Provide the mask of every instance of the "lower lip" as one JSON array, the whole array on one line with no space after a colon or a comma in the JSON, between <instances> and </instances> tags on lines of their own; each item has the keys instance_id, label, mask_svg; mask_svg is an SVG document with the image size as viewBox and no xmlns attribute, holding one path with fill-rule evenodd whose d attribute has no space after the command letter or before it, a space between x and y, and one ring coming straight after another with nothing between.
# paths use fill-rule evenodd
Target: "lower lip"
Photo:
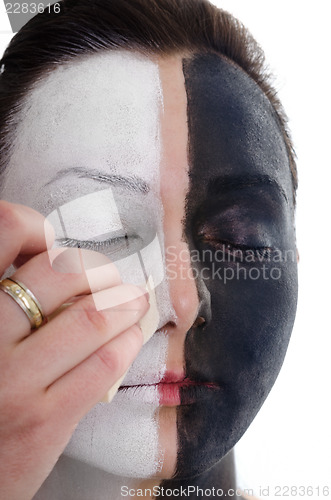
<instances>
[{"instance_id":1,"label":"lower lip","mask_svg":"<svg viewBox=\"0 0 331 500\"><path fill-rule=\"evenodd\" d=\"M180 383L162 383L162 382L157 385L159 398L159 404L163 406L177 406L181 404L180 393Z\"/></svg>"},{"instance_id":2,"label":"lower lip","mask_svg":"<svg viewBox=\"0 0 331 500\"><path fill-rule=\"evenodd\" d=\"M199 383L188 380L184 380L183 382L169 383L158 383L158 391L160 399L160 405L167 406L173 406L193 404L210 396L210 394L220 389L218 385L211 383Z\"/></svg>"}]
</instances>

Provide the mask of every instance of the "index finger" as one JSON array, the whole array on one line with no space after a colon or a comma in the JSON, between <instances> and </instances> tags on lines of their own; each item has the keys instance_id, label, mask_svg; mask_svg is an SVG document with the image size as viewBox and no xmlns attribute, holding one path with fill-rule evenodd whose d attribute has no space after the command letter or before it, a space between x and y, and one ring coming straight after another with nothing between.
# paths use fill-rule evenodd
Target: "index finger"
<instances>
[{"instance_id":1,"label":"index finger","mask_svg":"<svg viewBox=\"0 0 331 500\"><path fill-rule=\"evenodd\" d=\"M54 232L50 223L38 212L28 207L18 204L11 203L1 200L0 203L0 246L1 250L0 259L0 277L4 272L14 261L20 255L34 255L47 250L46 237L48 244L54 239Z\"/></svg>"}]
</instances>

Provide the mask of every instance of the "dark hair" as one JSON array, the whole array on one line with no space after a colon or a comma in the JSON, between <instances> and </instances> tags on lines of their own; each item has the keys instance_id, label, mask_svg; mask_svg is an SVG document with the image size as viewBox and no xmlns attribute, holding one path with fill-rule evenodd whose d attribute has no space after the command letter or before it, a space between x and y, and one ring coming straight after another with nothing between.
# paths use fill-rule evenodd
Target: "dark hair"
<instances>
[{"instance_id":1,"label":"dark hair","mask_svg":"<svg viewBox=\"0 0 331 500\"><path fill-rule=\"evenodd\" d=\"M193 53L199 51L215 52L229 58L242 68L260 87L272 104L287 148L292 176L294 202L297 185L297 175L294 150L287 126L287 119L265 66L264 53L247 29L236 19L228 13L215 7L206 0L64 0L59 2L60 12L49 9L31 19L14 37L5 52L0 64L1 71L0 82L0 174L9 162L11 147L15 139L15 127L19 119L19 113L25 98L35 82L58 65L83 55L92 54L99 51L120 48L137 50L146 53L170 54L183 51Z\"/></svg>"}]
</instances>

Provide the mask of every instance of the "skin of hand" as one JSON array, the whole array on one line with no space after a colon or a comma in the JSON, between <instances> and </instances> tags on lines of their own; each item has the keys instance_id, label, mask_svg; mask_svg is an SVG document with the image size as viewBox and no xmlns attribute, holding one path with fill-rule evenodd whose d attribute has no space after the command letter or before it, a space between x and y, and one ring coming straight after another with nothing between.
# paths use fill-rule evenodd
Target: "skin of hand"
<instances>
[{"instance_id":1,"label":"skin of hand","mask_svg":"<svg viewBox=\"0 0 331 500\"><path fill-rule=\"evenodd\" d=\"M143 343L143 335L137 323L148 311L149 305L146 291L135 286L122 284L115 266L106 279L102 275L100 289L96 293L109 307L96 310L85 273L74 271L75 249L69 250L59 266L52 266L45 239L45 229L48 233L48 241L52 236L52 228L39 213L25 206L0 201L0 276L13 263L18 269L11 277L20 281L33 292L41 304L44 314L48 316L73 297L82 296L70 306L30 335L30 322L23 311L8 294L0 291L1 320L0 333L0 497L12 500L27 500L32 498L50 472L69 440L78 422L104 395L125 372L136 357Z\"/></svg>"}]
</instances>

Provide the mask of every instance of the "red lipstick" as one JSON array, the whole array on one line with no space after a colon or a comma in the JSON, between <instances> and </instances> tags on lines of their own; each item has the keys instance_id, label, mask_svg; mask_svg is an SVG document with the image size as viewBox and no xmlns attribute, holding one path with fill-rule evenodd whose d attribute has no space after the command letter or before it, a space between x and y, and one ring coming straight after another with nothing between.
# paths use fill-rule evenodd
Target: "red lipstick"
<instances>
[{"instance_id":1,"label":"red lipstick","mask_svg":"<svg viewBox=\"0 0 331 500\"><path fill-rule=\"evenodd\" d=\"M198 382L190 379L183 374L177 374L174 372L167 371L161 381L157 385L160 401L160 405L167 406L177 406L181 404L192 404L197 400L199 395L209 389L219 389L219 386L213 383L207 382Z\"/></svg>"},{"instance_id":2,"label":"red lipstick","mask_svg":"<svg viewBox=\"0 0 331 500\"><path fill-rule=\"evenodd\" d=\"M221 389L219 385L212 382L203 382L193 380L185 376L184 372L167 371L159 382L145 384L141 384L125 386L121 386L119 390L124 391L131 397L141 399L146 402L153 402L157 403L161 406L175 407L181 405L186 405L195 403L204 399L210 396L213 391Z\"/></svg>"}]
</instances>

